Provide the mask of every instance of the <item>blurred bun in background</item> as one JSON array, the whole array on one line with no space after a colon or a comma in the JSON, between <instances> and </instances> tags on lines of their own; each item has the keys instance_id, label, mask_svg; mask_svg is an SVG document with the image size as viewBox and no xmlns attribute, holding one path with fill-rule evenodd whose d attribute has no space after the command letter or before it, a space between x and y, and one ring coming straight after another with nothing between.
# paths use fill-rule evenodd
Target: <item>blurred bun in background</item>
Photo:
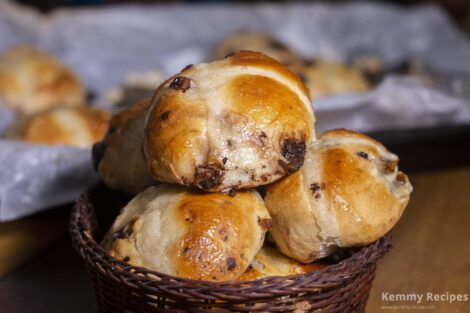
<instances>
[{"instance_id":1,"label":"blurred bun in background","mask_svg":"<svg viewBox=\"0 0 470 313\"><path fill-rule=\"evenodd\" d=\"M0 97L7 106L22 113L31 114L61 106L74 107L82 105L85 101L85 91L80 81L70 69L53 56L30 46L18 46L9 49L0 56Z\"/></svg>"},{"instance_id":2,"label":"blurred bun in background","mask_svg":"<svg viewBox=\"0 0 470 313\"><path fill-rule=\"evenodd\" d=\"M10 139L14 139L31 143L53 145L67 145L82 148L91 148L93 144L102 139L108 127L108 123L110 116L109 112L101 109L84 107L58 107L53 109L26 117L19 118L9 131L7 135Z\"/></svg>"}]
</instances>

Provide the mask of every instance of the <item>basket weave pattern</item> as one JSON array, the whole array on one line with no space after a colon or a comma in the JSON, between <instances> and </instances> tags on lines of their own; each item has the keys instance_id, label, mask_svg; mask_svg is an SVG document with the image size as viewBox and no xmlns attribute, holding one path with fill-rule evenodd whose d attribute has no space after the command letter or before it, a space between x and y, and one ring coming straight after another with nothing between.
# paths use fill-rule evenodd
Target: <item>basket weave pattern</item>
<instances>
[{"instance_id":1,"label":"basket weave pattern","mask_svg":"<svg viewBox=\"0 0 470 313\"><path fill-rule=\"evenodd\" d=\"M98 311L107 313L132 312L257 312L364 312L375 271L376 263L391 247L389 235L368 246L361 249L339 263L308 273L282 277L271 277L245 282L216 282L198 281L171 276L127 264L109 256L94 238L97 230L96 211L110 208L95 208L89 191L78 199L72 214L70 229L74 247L85 261L92 281L96 299Z\"/></svg>"}]
</instances>

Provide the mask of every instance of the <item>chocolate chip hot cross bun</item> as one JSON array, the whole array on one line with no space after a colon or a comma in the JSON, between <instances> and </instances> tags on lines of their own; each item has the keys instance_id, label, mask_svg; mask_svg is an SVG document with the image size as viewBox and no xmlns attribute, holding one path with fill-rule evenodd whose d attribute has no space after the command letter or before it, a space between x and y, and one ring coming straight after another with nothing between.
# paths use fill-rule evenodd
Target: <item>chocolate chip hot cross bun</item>
<instances>
[{"instance_id":1,"label":"chocolate chip hot cross bun","mask_svg":"<svg viewBox=\"0 0 470 313\"><path fill-rule=\"evenodd\" d=\"M265 234L270 224L270 218L263 200L255 190L241 191L234 196L218 193L206 193L195 191L179 186L162 184L156 187L151 187L136 196L120 213L104 240L103 245L116 258L137 266L141 266L164 273L192 279L216 281L234 280L244 273L263 244Z\"/></svg>"},{"instance_id":2,"label":"chocolate chip hot cross bun","mask_svg":"<svg viewBox=\"0 0 470 313\"><path fill-rule=\"evenodd\" d=\"M314 117L308 91L299 78L280 63L260 53L247 51L243 51L219 61L188 67L162 84L153 97L146 126L143 145L146 157L155 178L160 181L195 187L207 191L228 191L268 184L299 169L303 163L307 146L314 137Z\"/></svg>"},{"instance_id":3,"label":"chocolate chip hot cross bun","mask_svg":"<svg viewBox=\"0 0 470 313\"><path fill-rule=\"evenodd\" d=\"M267 187L265 202L273 221L271 232L272 236L283 253L305 263L326 256L339 247L359 246L369 244L387 233L396 224L408 203L412 187L406 175L398 170L398 157L389 151L380 143L365 135L342 129L337 129L322 134L308 149L304 165L301 170Z\"/></svg>"}]
</instances>

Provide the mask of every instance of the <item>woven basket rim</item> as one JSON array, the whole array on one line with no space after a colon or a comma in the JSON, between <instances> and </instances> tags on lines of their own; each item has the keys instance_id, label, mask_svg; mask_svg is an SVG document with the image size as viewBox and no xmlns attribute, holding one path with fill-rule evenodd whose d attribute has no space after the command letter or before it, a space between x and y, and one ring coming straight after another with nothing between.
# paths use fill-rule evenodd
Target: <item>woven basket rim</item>
<instances>
[{"instance_id":1,"label":"woven basket rim","mask_svg":"<svg viewBox=\"0 0 470 313\"><path fill-rule=\"evenodd\" d=\"M163 281L167 287L168 283L175 292L165 289L164 291L178 297L182 294L190 295L192 289L207 289L207 299L210 300L223 298L230 301L235 301L243 294L247 294L251 297L256 298L271 295L278 290L280 294L286 295L316 288L324 290L336 288L346 281L351 280L362 274L372 266L391 249L391 235L387 234L378 240L366 246L339 262L311 272L286 276L271 276L253 280L239 281L226 281L218 282L197 280L169 275L138 266L134 266L119 260L108 254L106 250L94 239L92 226L94 221L87 217L93 216L96 209L90 198L91 188L88 188L77 200L72 211L70 223L70 233L73 245L76 250L89 266L96 268L101 272L112 276L117 282L125 280L127 284L134 284L136 288L147 289L151 292L162 287ZM101 262L92 261L92 254L94 259L101 258ZM238 291L227 294L226 289ZM219 294L219 289L224 289L223 295ZM293 289L289 292L289 285Z\"/></svg>"}]
</instances>

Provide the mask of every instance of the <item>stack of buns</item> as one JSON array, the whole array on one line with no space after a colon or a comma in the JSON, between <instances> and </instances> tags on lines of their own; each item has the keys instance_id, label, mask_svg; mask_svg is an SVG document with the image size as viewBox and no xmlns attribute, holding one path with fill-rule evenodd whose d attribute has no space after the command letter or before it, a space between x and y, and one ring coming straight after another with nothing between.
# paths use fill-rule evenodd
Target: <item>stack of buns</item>
<instances>
[{"instance_id":1,"label":"stack of buns","mask_svg":"<svg viewBox=\"0 0 470 313\"><path fill-rule=\"evenodd\" d=\"M315 119L310 100L310 93L299 77L279 62L261 53L242 50L213 63L189 66L160 85L151 100L143 100L115 115L103 140L94 146L93 155L95 166L102 180L108 187L135 196L122 210L104 239L102 244L116 259L164 273L192 279L216 281L257 279L268 276L292 275L324 267L323 259L343 247L367 245L384 235L394 226L406 206L412 188L406 176L397 169L398 158L379 143L364 135L345 130L333 130L317 137L314 128ZM274 247L264 238L269 231ZM258 191L262 185L265 195L264 200Z\"/></svg>"},{"instance_id":2,"label":"stack of buns","mask_svg":"<svg viewBox=\"0 0 470 313\"><path fill-rule=\"evenodd\" d=\"M83 148L89 148L97 141L102 138L108 126L109 113L103 110L90 108L85 105L85 90L82 84L75 74L65 65L56 58L47 53L28 46L19 46L9 49L0 56L0 102L18 113L16 123L7 131L7 137L14 139L33 143L53 145L68 145Z\"/></svg>"}]
</instances>

